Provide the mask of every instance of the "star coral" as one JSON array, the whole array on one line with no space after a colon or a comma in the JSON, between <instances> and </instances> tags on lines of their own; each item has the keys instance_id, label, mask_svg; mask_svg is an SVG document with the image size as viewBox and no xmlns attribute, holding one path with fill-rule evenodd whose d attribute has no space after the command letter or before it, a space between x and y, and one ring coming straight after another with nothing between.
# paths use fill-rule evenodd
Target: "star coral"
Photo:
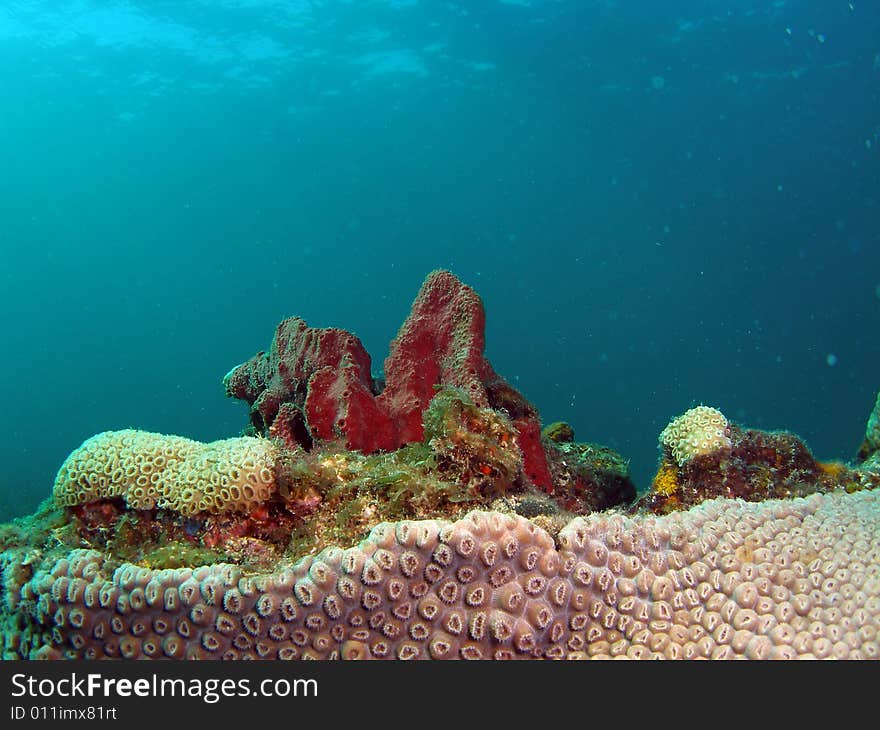
<instances>
[{"instance_id":1,"label":"star coral","mask_svg":"<svg viewBox=\"0 0 880 730\"><path fill-rule=\"evenodd\" d=\"M186 516L202 512L246 511L272 497L276 490L275 464L278 457L277 448L269 440L243 437L226 439L206 444L179 437L128 429L104 432L90 438L71 453L60 468L54 484L53 494L58 505L71 506L119 497L132 509L168 508Z\"/></svg>"},{"instance_id":2,"label":"star coral","mask_svg":"<svg viewBox=\"0 0 880 730\"><path fill-rule=\"evenodd\" d=\"M690 409L670 422L661 433L660 440L664 448L668 450L678 465L682 466L696 457L718 453L729 449L731 444L728 432L728 421L718 409L700 405Z\"/></svg>"},{"instance_id":3,"label":"star coral","mask_svg":"<svg viewBox=\"0 0 880 730\"><path fill-rule=\"evenodd\" d=\"M231 564L160 570L115 561L99 551L79 549L22 563L25 548L5 550L0 559L5 605L2 650L5 658L380 659L482 659L626 657L631 659L748 658L880 658L880 492L864 492L755 503L718 499L660 518L600 514L572 519L554 538L524 518L476 511L457 521L408 521L379 524L362 543L347 549L332 546L291 566L253 574Z\"/></svg>"}]
</instances>

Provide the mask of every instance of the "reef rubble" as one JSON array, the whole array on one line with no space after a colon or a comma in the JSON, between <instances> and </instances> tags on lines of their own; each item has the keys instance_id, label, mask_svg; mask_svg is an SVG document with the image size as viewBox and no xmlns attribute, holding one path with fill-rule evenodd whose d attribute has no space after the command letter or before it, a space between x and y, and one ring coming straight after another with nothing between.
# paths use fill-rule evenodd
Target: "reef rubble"
<instances>
[{"instance_id":1,"label":"reef rubble","mask_svg":"<svg viewBox=\"0 0 880 730\"><path fill-rule=\"evenodd\" d=\"M485 312L479 295L446 270L429 274L385 359L383 379L372 375L370 356L356 335L334 328L312 328L296 316L279 323L269 348L229 371L223 381L227 395L248 403L250 423L242 435L209 443L131 429L96 434L73 451L59 469L51 496L34 515L0 526L0 650L4 659L122 658L211 659L827 658L880 658L880 475L876 405L855 463L819 461L795 434L741 428L714 408L698 405L672 420L660 436L660 461L651 489L638 495L623 456L604 446L577 442L572 428L563 422L542 426L537 409L494 370L485 356Z\"/></svg>"}]
</instances>

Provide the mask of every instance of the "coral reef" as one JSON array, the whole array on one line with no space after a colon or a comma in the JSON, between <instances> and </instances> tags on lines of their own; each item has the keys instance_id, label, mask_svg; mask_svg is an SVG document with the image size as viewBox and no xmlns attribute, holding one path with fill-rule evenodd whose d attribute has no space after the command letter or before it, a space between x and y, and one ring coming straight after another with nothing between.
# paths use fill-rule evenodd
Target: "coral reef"
<instances>
[{"instance_id":1,"label":"coral reef","mask_svg":"<svg viewBox=\"0 0 880 730\"><path fill-rule=\"evenodd\" d=\"M351 549L328 548L291 566L253 574L231 564L160 570L115 563L97 550L72 550L62 557L23 555L24 548L6 550L2 556L6 624L2 649L5 657L76 658L481 659L622 657L635 658L824 658L875 659L880 657L880 492L861 492L755 503L718 499L660 518L601 514L575 518L554 538L525 518L475 511L460 520L384 523L374 528L366 540Z\"/></svg>"},{"instance_id":2,"label":"coral reef","mask_svg":"<svg viewBox=\"0 0 880 730\"><path fill-rule=\"evenodd\" d=\"M800 496L839 489L850 492L880 486L880 475L865 469L853 468L839 462L823 462L816 459L805 444L795 435L785 432L770 432L742 428L729 422L718 409L699 406L674 419L661 433L662 458L650 491L639 500L634 510L649 510L658 514L689 507L715 497L740 498L751 501Z\"/></svg>"},{"instance_id":3,"label":"coral reef","mask_svg":"<svg viewBox=\"0 0 880 730\"><path fill-rule=\"evenodd\" d=\"M88 440L70 455L59 471L54 492L55 503L70 508L67 542L71 546L86 546L161 568L165 559L181 565L180 555L204 548L208 561L226 560L261 568L285 554L294 558L333 544L353 544L381 521L460 517L469 510L495 507L555 523L575 515L631 503L636 494L625 460L607 447L572 442L540 442L552 471L552 489L539 491L524 478L524 461L515 424L503 413L475 405L464 390L441 385L423 415L423 440L387 453L368 454L346 449L337 442L307 450L289 449L279 440L245 437L205 444L177 437L134 431L106 432Z\"/></svg>"},{"instance_id":4,"label":"coral reef","mask_svg":"<svg viewBox=\"0 0 880 730\"><path fill-rule=\"evenodd\" d=\"M370 357L356 336L342 330L309 328L299 317L283 320L270 347L224 377L226 393L250 404L250 435L208 443L134 430L104 432L85 441L61 464L51 497L34 515L0 526L0 652L4 658L248 659L817 658L880 659L880 395L856 465L819 461L794 434L741 428L714 408L698 406L677 417L660 434L661 459L650 491L638 497L625 458L605 446L578 442L569 423L541 425L536 409L494 371L484 355L485 312L477 294L447 271L434 271L425 281L385 360L384 382L372 376Z\"/></svg>"},{"instance_id":5,"label":"coral reef","mask_svg":"<svg viewBox=\"0 0 880 730\"><path fill-rule=\"evenodd\" d=\"M290 447L296 445L311 449L315 442L341 441L345 448L366 453L395 450L404 444L423 441L423 416L439 385L460 389L478 407L506 413L518 432L517 442L524 458L524 473L537 487L550 488L550 477L540 439L540 425L536 408L497 374L483 354L485 342L485 311L478 295L448 271L438 270L428 275L384 362L384 389L370 376L371 359L358 338L342 330L309 328L301 318L285 319L277 328L269 352L261 352L224 376L227 395L246 401L251 407L251 423L258 432L282 438Z\"/></svg>"},{"instance_id":6,"label":"coral reef","mask_svg":"<svg viewBox=\"0 0 880 730\"><path fill-rule=\"evenodd\" d=\"M334 442L308 450L287 448L280 440L246 437L205 444L177 437L135 431L107 432L88 440L70 455L59 471L54 492L55 504L70 509L63 540L71 547L86 546L156 567L185 564L179 556L203 549L206 562L225 560L261 568L284 555L295 558L333 544L353 544L380 522L408 519L455 518L474 508L490 508L500 499L502 509L534 516L584 513L629 502L636 495L623 462L613 451L581 444L546 445L557 481L547 498L524 478L517 428L502 412L476 406L461 388L441 386L423 414L423 442L410 444L388 453L363 454Z\"/></svg>"}]
</instances>

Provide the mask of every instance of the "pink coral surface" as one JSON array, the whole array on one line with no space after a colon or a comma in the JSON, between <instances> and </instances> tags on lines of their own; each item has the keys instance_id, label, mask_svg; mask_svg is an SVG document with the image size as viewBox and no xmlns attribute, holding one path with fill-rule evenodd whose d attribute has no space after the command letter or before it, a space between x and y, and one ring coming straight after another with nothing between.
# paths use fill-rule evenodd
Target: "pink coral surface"
<instances>
[{"instance_id":1,"label":"pink coral surface","mask_svg":"<svg viewBox=\"0 0 880 730\"><path fill-rule=\"evenodd\" d=\"M332 548L267 574L247 574L230 563L192 569L155 570L130 564L112 566L101 552L77 549L62 559L26 564L12 550L4 553L4 599L17 626L7 627L5 653L32 658L340 658L344 659L549 658L625 657L632 658L880 658L880 493L867 491L755 503L718 499L662 517L607 513L575 518L554 538L527 519L491 512L474 512L457 522L419 521L380 524L358 547Z\"/></svg>"}]
</instances>

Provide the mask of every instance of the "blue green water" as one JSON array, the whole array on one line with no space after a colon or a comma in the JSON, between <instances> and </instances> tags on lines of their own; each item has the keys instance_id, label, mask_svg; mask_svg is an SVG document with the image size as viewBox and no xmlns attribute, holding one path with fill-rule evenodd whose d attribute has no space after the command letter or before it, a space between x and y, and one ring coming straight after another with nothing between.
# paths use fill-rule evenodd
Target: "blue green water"
<instances>
[{"instance_id":1,"label":"blue green water","mask_svg":"<svg viewBox=\"0 0 880 730\"><path fill-rule=\"evenodd\" d=\"M865 0L612 0L400 1L208 0L201 1L13 0L0 5L0 381L4 391L0 438L0 518L30 510L49 493L55 472L68 453L96 431L135 427L209 440L236 434L246 421L245 406L225 399L220 379L229 369L269 344L276 322L296 313L315 326L343 326L362 337L378 368L426 273L448 267L482 295L488 312L488 354L494 366L539 407L545 421L568 420L579 439L608 444L628 457L639 487L646 488L657 463L657 434L672 417L702 401L749 427L793 429L823 458L850 458L858 447L880 380L880 7Z\"/></svg>"}]
</instances>

